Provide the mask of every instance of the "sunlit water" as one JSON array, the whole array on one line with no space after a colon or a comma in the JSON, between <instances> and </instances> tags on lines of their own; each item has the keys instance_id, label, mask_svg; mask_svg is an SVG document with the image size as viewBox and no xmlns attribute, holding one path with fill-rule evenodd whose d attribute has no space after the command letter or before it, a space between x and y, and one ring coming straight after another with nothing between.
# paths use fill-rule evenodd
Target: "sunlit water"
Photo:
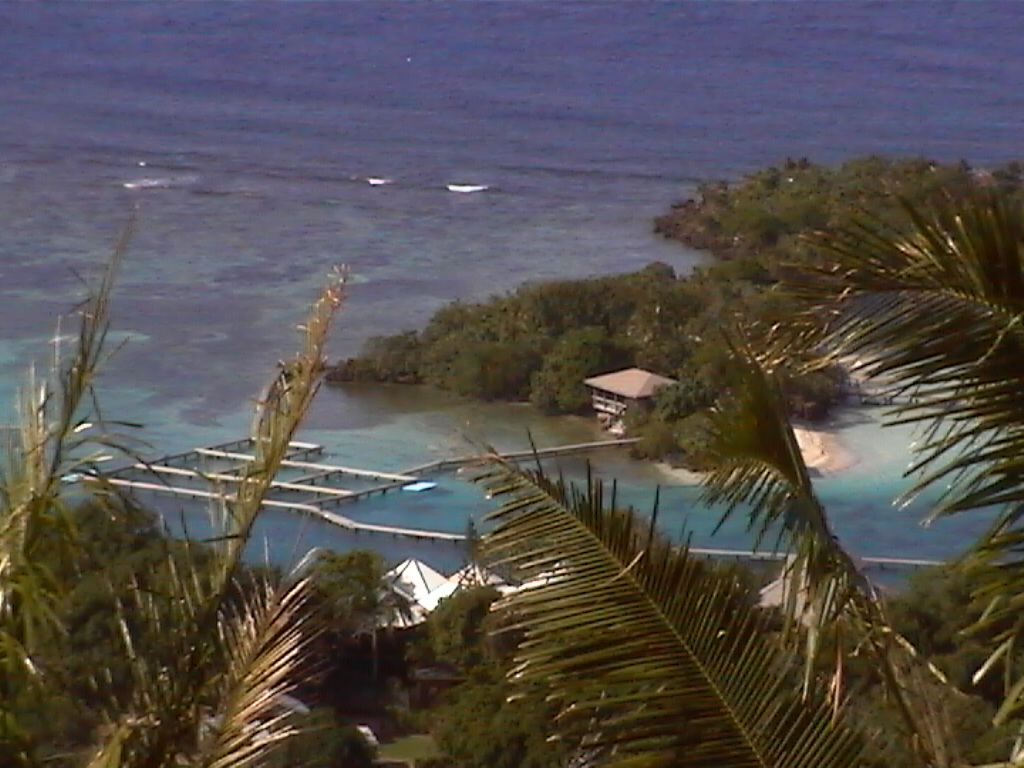
<instances>
[{"instance_id":1,"label":"sunlit water","mask_svg":"<svg viewBox=\"0 0 1024 768\"><path fill-rule=\"evenodd\" d=\"M0 402L11 402L24 364L47 356L59 315L68 313L108 256L120 230L134 214L134 235L119 278L112 319L123 345L100 385L109 413L144 423L153 456L244 435L252 399L297 339L294 329L332 264L347 263L353 272L349 299L332 344L332 355L352 354L368 336L418 326L448 300L482 298L530 280L621 272L661 259L684 273L703 257L652 236L650 220L705 178L733 177L791 156L832 163L861 153L916 154L983 165L1020 158L1024 68L1017 5L997 2L748 3L360 2L232 3L3 4L0 8L0 286ZM329 445L340 463L394 470L466 449L465 440L522 448L528 428L542 446L592 433L585 421L542 419L522 406L478 406L416 389L324 389L302 437ZM945 557L961 548L978 524L951 520L923 533L916 524L924 507L894 510L909 437L862 422L841 429L841 438L861 460L851 471L819 482L843 539L863 554ZM444 476L436 491L379 497L346 510L355 517L454 531L489 506L477 489L458 476ZM417 547L436 560L458 556L379 537L346 538L336 530L274 512L260 523L276 560L297 546L369 544L395 557ZM664 488L661 521L674 536L686 525L705 544L717 516L693 504L694 488L674 485ZM647 510L663 474L614 454L594 457L601 474L620 477L623 496ZM724 546L749 542L737 520L714 541ZM477 193L450 193L448 183L488 187Z\"/></svg>"}]
</instances>

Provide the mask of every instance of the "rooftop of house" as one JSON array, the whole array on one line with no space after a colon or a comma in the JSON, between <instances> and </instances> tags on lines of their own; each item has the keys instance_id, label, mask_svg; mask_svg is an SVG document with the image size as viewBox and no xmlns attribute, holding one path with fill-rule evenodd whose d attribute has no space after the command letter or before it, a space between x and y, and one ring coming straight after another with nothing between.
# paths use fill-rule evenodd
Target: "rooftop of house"
<instances>
[{"instance_id":1,"label":"rooftop of house","mask_svg":"<svg viewBox=\"0 0 1024 768\"><path fill-rule=\"evenodd\" d=\"M656 390L664 386L676 383L676 380L634 367L586 379L584 383L589 387L612 393L629 399L640 399L652 396Z\"/></svg>"}]
</instances>

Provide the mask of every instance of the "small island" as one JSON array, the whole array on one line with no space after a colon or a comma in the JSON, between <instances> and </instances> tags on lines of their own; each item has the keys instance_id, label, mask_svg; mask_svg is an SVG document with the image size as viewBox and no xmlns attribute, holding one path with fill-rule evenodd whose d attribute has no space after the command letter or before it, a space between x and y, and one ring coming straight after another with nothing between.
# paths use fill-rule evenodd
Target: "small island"
<instances>
[{"instance_id":1,"label":"small island","mask_svg":"<svg viewBox=\"0 0 1024 768\"><path fill-rule=\"evenodd\" d=\"M369 381L428 385L483 400L527 401L548 414L594 413L586 379L635 367L672 381L645 398L645 407L629 408L611 423L640 439L633 449L639 457L664 460L689 469L702 469L703 413L723 391L729 353L722 329L739 325L768 327L790 321L793 303L774 289L783 269L824 264L809 234L846 227L867 216L899 231L908 221L902 201L913 204L951 196L980 184L1020 199L1024 166L1016 162L997 169L975 169L966 163L942 164L923 158L889 159L872 156L851 160L836 169L793 158L734 182L711 181L700 184L694 196L678 203L654 221L654 232L709 253L708 263L683 276L660 261L635 272L582 279L532 283L481 302L454 302L438 310L422 330L368 339L360 355L339 362L328 372L328 382ZM783 389L793 415L812 425L826 418L848 390L847 373L839 366L814 373L783 372Z\"/></svg>"}]
</instances>

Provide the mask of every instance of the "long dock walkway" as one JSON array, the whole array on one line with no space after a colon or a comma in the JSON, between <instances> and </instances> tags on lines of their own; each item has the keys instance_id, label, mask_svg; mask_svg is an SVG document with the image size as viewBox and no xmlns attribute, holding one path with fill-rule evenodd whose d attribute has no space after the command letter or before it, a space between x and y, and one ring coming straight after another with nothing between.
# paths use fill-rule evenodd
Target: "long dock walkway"
<instances>
[{"instance_id":1,"label":"long dock walkway","mask_svg":"<svg viewBox=\"0 0 1024 768\"><path fill-rule=\"evenodd\" d=\"M348 530L430 540L455 542L464 540L465 535L358 521L325 508L402 488L418 481L426 474L465 466L480 461L480 456L467 456L432 461L402 472L385 472L327 463L321 460L325 453L324 447L318 444L292 441L281 463L282 472L302 473L289 479L274 479L270 484L270 494L263 502L264 506L311 515ZM245 470L256 458L253 441L247 438L208 447L200 447L147 463L138 462L110 473L106 479L115 486L143 491L211 501L230 502L233 497L231 488L245 482ZM534 450L502 453L500 457L512 460L537 456L543 458L581 453L604 448L632 444L636 439L616 439L558 446ZM334 483L345 477L371 485L355 488L343 488Z\"/></svg>"},{"instance_id":2,"label":"long dock walkway","mask_svg":"<svg viewBox=\"0 0 1024 768\"><path fill-rule=\"evenodd\" d=\"M546 448L501 452L494 454L499 458L511 460L528 459L536 457L542 459L576 454L613 447L620 447L635 444L640 438L618 438L612 439L571 444ZM404 474L415 475L421 475L436 471L444 471L482 462L482 457L478 454L433 461L404 470Z\"/></svg>"},{"instance_id":3,"label":"long dock walkway","mask_svg":"<svg viewBox=\"0 0 1024 768\"><path fill-rule=\"evenodd\" d=\"M764 550L742 550L700 547L690 547L689 551L697 555L717 559L732 559L759 562L779 562L784 561L790 556L787 552ZM925 559L899 558L880 556L865 556L854 558L862 564L882 570L901 570L925 568L943 565L942 561Z\"/></svg>"},{"instance_id":4,"label":"long dock walkway","mask_svg":"<svg viewBox=\"0 0 1024 768\"><path fill-rule=\"evenodd\" d=\"M435 460L398 472L377 471L326 463L324 447L318 444L292 441L281 464L284 473L300 473L288 479L273 479L264 506L316 517L350 531L445 542L458 542L466 539L463 534L357 521L324 507L353 502L370 495L402 488L428 475L479 463L481 455L471 455ZM226 503L233 499L232 488L244 482L244 470L255 458L251 439L243 439L168 456L151 463L136 463L107 475L106 479L116 487ZM500 458L511 460L556 457L633 444L636 438L621 438L499 453ZM690 551L697 555L712 558L767 562L782 561L788 556L785 552L692 547ZM862 557L858 559L867 567L883 569L913 569L941 565L940 561L884 557ZM351 478L371 485L359 488L342 488L335 484L340 478Z\"/></svg>"},{"instance_id":5,"label":"long dock walkway","mask_svg":"<svg viewBox=\"0 0 1024 768\"><path fill-rule=\"evenodd\" d=\"M281 508L314 516L351 531L360 532L382 533L397 536L421 539L456 542L464 540L465 535L387 525L381 525L356 521L339 514L325 510L317 506L293 501L284 501L268 498L263 500L263 506L274 508ZM107 479L110 483L117 486L200 499L224 501L231 499L227 494L193 488L184 488L158 483L153 483L137 480L127 480L115 477Z\"/></svg>"}]
</instances>

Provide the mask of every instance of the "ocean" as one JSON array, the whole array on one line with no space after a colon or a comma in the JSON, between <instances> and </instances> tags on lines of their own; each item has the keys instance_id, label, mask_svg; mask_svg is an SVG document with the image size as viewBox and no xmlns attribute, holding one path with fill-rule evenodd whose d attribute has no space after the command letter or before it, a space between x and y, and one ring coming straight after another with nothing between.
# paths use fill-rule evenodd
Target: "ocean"
<instances>
[{"instance_id":1,"label":"ocean","mask_svg":"<svg viewBox=\"0 0 1024 768\"><path fill-rule=\"evenodd\" d=\"M526 0L279 2L121 2L0 3L0 410L12 402L26 364L47 357L59 316L68 314L110 254L120 229L134 215L135 231L113 302L114 339L124 342L99 383L106 412L141 422L153 456L244 436L254 396L297 339L296 327L332 264L347 264L353 280L330 350L333 357L351 355L370 336L417 327L449 300L478 300L528 281L629 271L660 259L684 273L706 257L652 235L651 220L705 179L730 179L793 156L830 164L867 153L968 161L979 168L1022 158L1024 51L1019 42L1024 7L1015 2L780 2L606 2ZM524 406L470 404L442 394L398 387L324 388L301 437L326 444L340 463L390 471L487 445L512 448L588 437L594 428L584 419L543 419ZM876 411L844 413L840 437L860 459L857 466L818 485L844 542L859 554L946 558L961 550L982 523L967 517L919 528L926 503L894 508L912 435L879 428ZM740 520L710 538L717 514L694 504L696 492L616 453L594 458L601 475L620 477L623 495L645 510L660 484L665 530L721 547L749 543ZM455 531L490 507L477 488L457 476L444 476L435 491L384 496L346 509L360 519ZM459 558L447 549L371 535L355 536L273 512L258 529L273 560L281 561L309 546L372 546L394 558L414 553L444 565ZM448 184L486 188L470 193L448 191ZM201 511L185 509L171 519L201 518Z\"/></svg>"}]
</instances>

